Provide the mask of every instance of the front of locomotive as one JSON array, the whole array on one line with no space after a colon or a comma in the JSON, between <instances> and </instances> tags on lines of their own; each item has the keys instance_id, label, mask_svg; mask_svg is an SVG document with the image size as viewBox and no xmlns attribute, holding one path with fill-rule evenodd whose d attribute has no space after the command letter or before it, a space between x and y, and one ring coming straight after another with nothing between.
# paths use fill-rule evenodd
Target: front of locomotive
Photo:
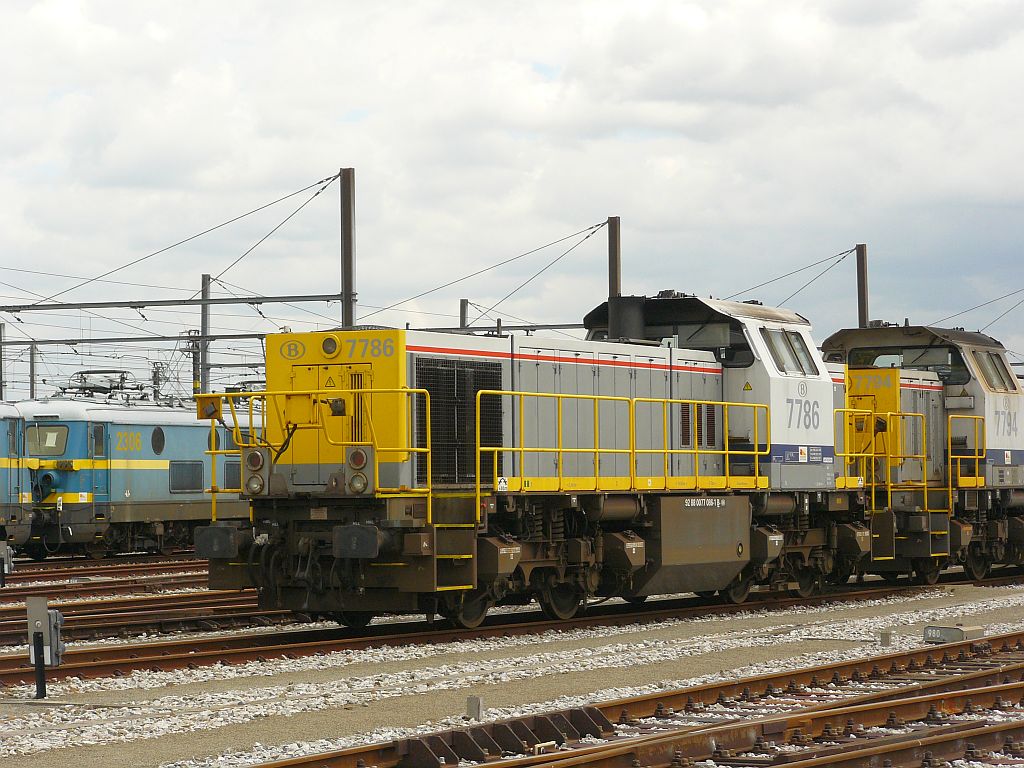
<instances>
[{"instance_id":1,"label":"front of locomotive","mask_svg":"<svg viewBox=\"0 0 1024 768\"><path fill-rule=\"evenodd\" d=\"M405 330L372 329L272 336L267 338L267 392L241 395L198 396L199 416L227 419L248 407L262 411L263 427L242 441L241 495L250 501L253 514L253 536L226 524L197 530L196 551L211 560L211 587L257 586L262 606L298 609L331 615L350 625L364 625L376 613L422 611L421 594L431 589L436 577L431 555L429 483L417 482L417 465L428 461L427 433L414 427L417 411L424 419L429 409L423 392L407 387Z\"/></svg>"},{"instance_id":2,"label":"front of locomotive","mask_svg":"<svg viewBox=\"0 0 1024 768\"><path fill-rule=\"evenodd\" d=\"M31 526L30 521L31 517L26 507L30 499L27 493L27 470L21 458L23 424L20 413L16 405L9 403L0 403L0 541L5 541L16 550L20 550L28 540Z\"/></svg>"},{"instance_id":3,"label":"front of locomotive","mask_svg":"<svg viewBox=\"0 0 1024 768\"><path fill-rule=\"evenodd\" d=\"M18 407L23 419L23 451L29 489L22 496L30 502L28 537L22 548L30 556L40 560L62 548L88 551L101 536L107 525L106 514L96 506L102 485L98 478L106 473L106 425L90 423L87 404L69 399L51 399L21 403Z\"/></svg>"}]
</instances>

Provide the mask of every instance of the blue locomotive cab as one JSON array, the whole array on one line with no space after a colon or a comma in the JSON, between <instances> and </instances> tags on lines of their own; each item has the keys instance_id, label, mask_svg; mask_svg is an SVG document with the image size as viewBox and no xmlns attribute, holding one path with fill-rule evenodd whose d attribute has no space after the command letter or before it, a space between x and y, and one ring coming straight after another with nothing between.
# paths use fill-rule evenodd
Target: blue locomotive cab
<instances>
[{"instance_id":1,"label":"blue locomotive cab","mask_svg":"<svg viewBox=\"0 0 1024 768\"><path fill-rule=\"evenodd\" d=\"M24 504L27 491L27 471L20 459L23 435L21 416L14 404L0 403L0 536L16 549L21 548L28 539L30 526L30 516L26 514Z\"/></svg>"}]
</instances>

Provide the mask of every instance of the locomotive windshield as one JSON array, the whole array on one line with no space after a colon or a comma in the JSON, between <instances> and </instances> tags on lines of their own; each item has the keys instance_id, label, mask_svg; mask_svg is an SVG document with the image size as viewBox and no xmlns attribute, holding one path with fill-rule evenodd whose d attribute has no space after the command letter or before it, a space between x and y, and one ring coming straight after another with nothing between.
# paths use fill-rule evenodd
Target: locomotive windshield
<instances>
[{"instance_id":1,"label":"locomotive windshield","mask_svg":"<svg viewBox=\"0 0 1024 768\"><path fill-rule=\"evenodd\" d=\"M811 376L818 375L818 369L801 335L797 332L779 329L761 328L761 334L780 373L797 374Z\"/></svg>"},{"instance_id":2,"label":"locomotive windshield","mask_svg":"<svg viewBox=\"0 0 1024 768\"><path fill-rule=\"evenodd\" d=\"M1013 392L1017 391L1015 378L1007 369L1002 358L998 353L982 350L974 350L973 355L975 360L990 388L997 391L1006 391Z\"/></svg>"},{"instance_id":3,"label":"locomotive windshield","mask_svg":"<svg viewBox=\"0 0 1024 768\"><path fill-rule=\"evenodd\" d=\"M28 453L33 456L59 456L64 454L66 447L68 435L68 427L64 425L52 425L30 424L25 431L25 442Z\"/></svg>"},{"instance_id":4,"label":"locomotive windshield","mask_svg":"<svg viewBox=\"0 0 1024 768\"><path fill-rule=\"evenodd\" d=\"M900 368L904 369L935 372L945 385L957 385L969 383L971 375L959 350L952 346L900 346L898 347L875 347L852 349L849 354L849 367L854 368Z\"/></svg>"}]
</instances>

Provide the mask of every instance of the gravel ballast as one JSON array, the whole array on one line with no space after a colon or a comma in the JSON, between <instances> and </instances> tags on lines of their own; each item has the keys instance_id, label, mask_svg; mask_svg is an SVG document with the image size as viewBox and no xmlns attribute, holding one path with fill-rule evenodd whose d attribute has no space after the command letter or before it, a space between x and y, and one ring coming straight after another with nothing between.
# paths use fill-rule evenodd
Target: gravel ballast
<instances>
[{"instance_id":1,"label":"gravel ballast","mask_svg":"<svg viewBox=\"0 0 1024 768\"><path fill-rule=\"evenodd\" d=\"M374 649L166 673L140 672L122 678L52 683L47 702L32 702L32 689L21 687L0 693L0 757L5 767L75 764L76 768L107 766L190 766L241 765L402 735L409 729L433 730L463 713L467 695L482 695L491 720L537 707L541 709L617 697L662 686L701 681L879 653L878 634L883 628L895 631L891 651L919 644L924 624L934 623L982 624L997 632L1024 627L1024 587L986 588L958 585L914 590L894 598L780 611L750 611L735 617L711 617L416 646Z\"/></svg>"}]
</instances>

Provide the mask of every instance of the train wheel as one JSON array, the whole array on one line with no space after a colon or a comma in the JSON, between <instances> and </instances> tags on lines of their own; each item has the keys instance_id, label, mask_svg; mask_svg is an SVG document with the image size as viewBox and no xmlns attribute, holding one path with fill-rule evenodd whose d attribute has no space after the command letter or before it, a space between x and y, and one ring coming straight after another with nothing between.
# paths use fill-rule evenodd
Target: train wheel
<instances>
[{"instance_id":1,"label":"train wheel","mask_svg":"<svg viewBox=\"0 0 1024 768\"><path fill-rule=\"evenodd\" d=\"M101 543L95 544L87 545L85 549L86 554L93 560L100 560L105 559L108 555L108 549L106 544Z\"/></svg>"},{"instance_id":2,"label":"train wheel","mask_svg":"<svg viewBox=\"0 0 1024 768\"><path fill-rule=\"evenodd\" d=\"M332 618L347 627L355 629L361 629L366 627L371 622L375 615L373 613L365 611L343 611L332 614Z\"/></svg>"},{"instance_id":3,"label":"train wheel","mask_svg":"<svg viewBox=\"0 0 1024 768\"><path fill-rule=\"evenodd\" d=\"M964 570L968 577L976 581L985 579L988 574L991 564L987 556L981 553L970 550L964 563Z\"/></svg>"},{"instance_id":4,"label":"train wheel","mask_svg":"<svg viewBox=\"0 0 1024 768\"><path fill-rule=\"evenodd\" d=\"M801 568L796 575L797 587L791 590L791 593L797 597L806 598L810 597L819 591L820 585L819 574L815 571L809 568Z\"/></svg>"},{"instance_id":5,"label":"train wheel","mask_svg":"<svg viewBox=\"0 0 1024 768\"><path fill-rule=\"evenodd\" d=\"M629 604L634 605L640 605L644 603L649 597L645 595L623 595L622 599Z\"/></svg>"},{"instance_id":6,"label":"train wheel","mask_svg":"<svg viewBox=\"0 0 1024 768\"><path fill-rule=\"evenodd\" d=\"M753 583L751 578L744 578L737 581L732 582L729 586L720 591L721 596L728 602L732 604L740 604L746 601L749 596L752 589Z\"/></svg>"},{"instance_id":7,"label":"train wheel","mask_svg":"<svg viewBox=\"0 0 1024 768\"><path fill-rule=\"evenodd\" d=\"M941 572L941 568L938 562L930 558L914 559L914 568L915 580L918 584L927 585L933 585L937 583Z\"/></svg>"},{"instance_id":8,"label":"train wheel","mask_svg":"<svg viewBox=\"0 0 1024 768\"><path fill-rule=\"evenodd\" d=\"M474 591L473 593L467 594L462 602L453 612L448 615L449 620L457 627L468 629L475 629L483 623L491 606L491 602L485 595Z\"/></svg>"},{"instance_id":9,"label":"train wheel","mask_svg":"<svg viewBox=\"0 0 1024 768\"><path fill-rule=\"evenodd\" d=\"M889 585L896 585L901 575L899 572L891 571L881 572L880 577Z\"/></svg>"},{"instance_id":10,"label":"train wheel","mask_svg":"<svg viewBox=\"0 0 1024 768\"><path fill-rule=\"evenodd\" d=\"M539 599L541 608L545 615L551 619L564 620L572 619L579 613L582 606L583 596L578 588L568 584L558 584L541 592Z\"/></svg>"}]
</instances>

